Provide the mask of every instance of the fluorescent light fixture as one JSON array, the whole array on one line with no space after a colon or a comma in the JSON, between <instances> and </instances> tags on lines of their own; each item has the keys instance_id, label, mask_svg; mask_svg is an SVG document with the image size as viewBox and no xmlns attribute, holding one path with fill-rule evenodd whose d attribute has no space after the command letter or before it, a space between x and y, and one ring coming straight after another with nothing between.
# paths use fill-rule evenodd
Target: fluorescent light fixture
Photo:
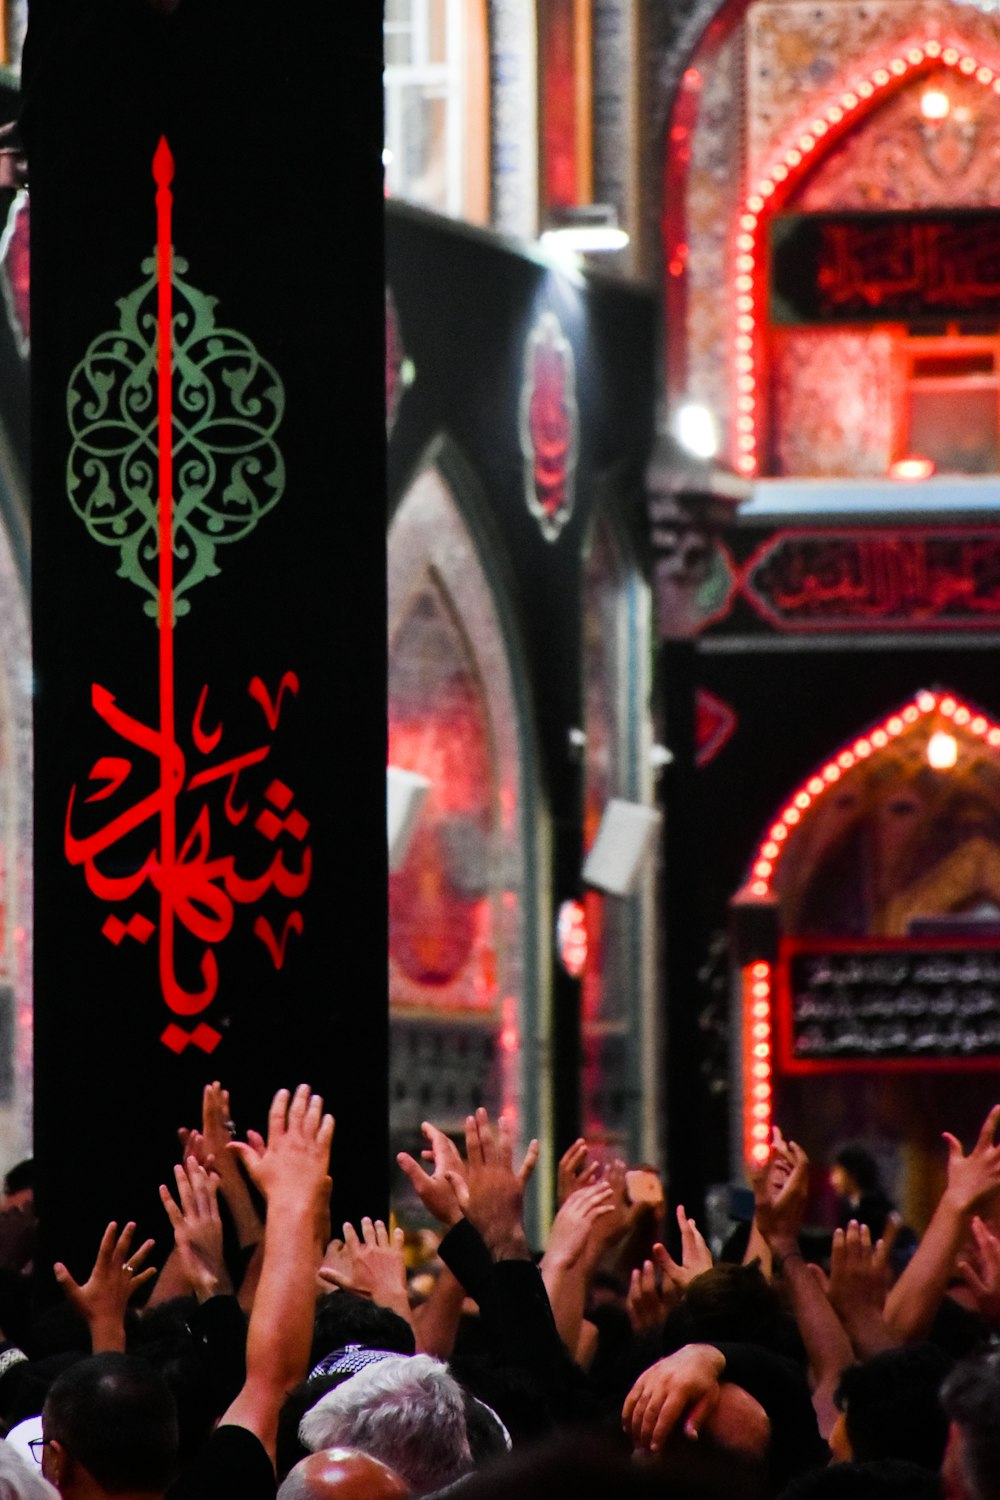
<instances>
[{"instance_id":1,"label":"fluorescent light fixture","mask_svg":"<svg viewBox=\"0 0 1000 1500\"><path fill-rule=\"evenodd\" d=\"M719 443L718 427L713 413L703 403L686 402L677 409L673 420L678 443L694 456L703 459L711 459L718 453Z\"/></svg>"},{"instance_id":2,"label":"fluorescent light fixture","mask_svg":"<svg viewBox=\"0 0 1000 1500\"><path fill-rule=\"evenodd\" d=\"M613 205L582 205L554 210L550 214L550 225L540 236L541 242L548 247L586 254L615 252L625 248L629 242L629 234L618 225L617 213Z\"/></svg>"}]
</instances>

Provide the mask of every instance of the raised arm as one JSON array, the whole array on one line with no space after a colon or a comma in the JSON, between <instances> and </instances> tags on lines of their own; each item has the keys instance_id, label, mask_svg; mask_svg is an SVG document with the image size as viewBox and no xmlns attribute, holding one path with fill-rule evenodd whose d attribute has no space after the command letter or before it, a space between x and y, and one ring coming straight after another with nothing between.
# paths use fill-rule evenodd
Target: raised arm
<instances>
[{"instance_id":1,"label":"raised arm","mask_svg":"<svg viewBox=\"0 0 1000 1500\"><path fill-rule=\"evenodd\" d=\"M593 1254L588 1255L588 1244L599 1229L600 1221L613 1213L613 1189L609 1183L598 1182L574 1191L566 1199L555 1217L541 1264L541 1272L560 1336L569 1353L576 1358L594 1260Z\"/></svg>"},{"instance_id":2,"label":"raised arm","mask_svg":"<svg viewBox=\"0 0 1000 1500\"><path fill-rule=\"evenodd\" d=\"M913 1255L887 1297L884 1317L891 1333L898 1341L907 1342L922 1338L930 1327L955 1266L956 1258L969 1233L973 1216L1000 1190L1000 1147L993 1143L1000 1116L1000 1104L989 1111L972 1151L966 1156L958 1139L946 1132L943 1137L948 1147L947 1185L928 1226Z\"/></svg>"},{"instance_id":3,"label":"raised arm","mask_svg":"<svg viewBox=\"0 0 1000 1500\"><path fill-rule=\"evenodd\" d=\"M795 1142L788 1142L787 1149L791 1170L773 1200L757 1206L757 1222L775 1263L781 1267L798 1327L807 1352L812 1380L812 1399L820 1431L825 1438L834 1426L838 1414L833 1398L842 1370L855 1361L851 1343L818 1278L804 1260L799 1248L798 1238L807 1199L809 1162L804 1151Z\"/></svg>"},{"instance_id":4,"label":"raised arm","mask_svg":"<svg viewBox=\"0 0 1000 1500\"><path fill-rule=\"evenodd\" d=\"M265 1197L267 1209L260 1279L247 1334L246 1384L222 1418L222 1424L241 1426L255 1434L274 1461L279 1410L285 1396L307 1373L315 1309L315 1276L324 1247L319 1229L331 1190L328 1169L334 1122L332 1116L323 1112L323 1099L301 1084L291 1098L287 1089L278 1091L271 1106L266 1147L257 1137L251 1144L232 1142L227 1149L239 1155L251 1179Z\"/></svg>"}]
</instances>

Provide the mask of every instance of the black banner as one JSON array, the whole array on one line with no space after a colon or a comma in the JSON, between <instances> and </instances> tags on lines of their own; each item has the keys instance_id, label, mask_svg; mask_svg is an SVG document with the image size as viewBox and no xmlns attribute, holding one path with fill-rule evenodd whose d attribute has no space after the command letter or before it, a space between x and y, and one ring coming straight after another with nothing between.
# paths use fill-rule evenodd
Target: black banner
<instances>
[{"instance_id":1,"label":"black banner","mask_svg":"<svg viewBox=\"0 0 1000 1500\"><path fill-rule=\"evenodd\" d=\"M36 1136L43 1229L53 1252L86 1256L106 1218L138 1217L162 1233L155 1190L176 1147L175 1127L196 1122L202 1083L218 1077L231 1090L237 1130L263 1125L273 1089L305 1080L323 1092L338 1120L334 1177L343 1210L377 1210L384 1192L386 1143L383 277L382 273L380 23L371 6L333 10L304 0L78 6L35 0L27 56L24 122L31 172L36 723Z\"/></svg>"}]
</instances>

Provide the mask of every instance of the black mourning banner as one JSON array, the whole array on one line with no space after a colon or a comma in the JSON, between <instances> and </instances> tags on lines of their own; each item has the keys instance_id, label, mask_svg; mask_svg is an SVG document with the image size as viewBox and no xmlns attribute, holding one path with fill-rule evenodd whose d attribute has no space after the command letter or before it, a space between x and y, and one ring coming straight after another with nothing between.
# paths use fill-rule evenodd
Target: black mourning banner
<instances>
[{"instance_id":1,"label":"black mourning banner","mask_svg":"<svg viewBox=\"0 0 1000 1500\"><path fill-rule=\"evenodd\" d=\"M898 213L778 215L770 223L771 282L770 315L775 324L823 324L900 321L919 324L961 319L1000 320L1000 215L995 211L952 213Z\"/></svg>"},{"instance_id":2,"label":"black mourning banner","mask_svg":"<svg viewBox=\"0 0 1000 1500\"><path fill-rule=\"evenodd\" d=\"M46 1252L84 1270L106 1219L134 1217L167 1244L156 1190L176 1152L176 1127L197 1123L203 1083L218 1078L231 1090L236 1130L263 1126L272 1091L304 1080L323 1093L338 1122L333 1161L338 1212L375 1211L384 1200L386 1159L384 556L384 305L381 226L381 26L377 7L327 7L308 0L112 0L95 6L32 0L22 116L32 195L34 645L36 680L36 1148Z\"/></svg>"},{"instance_id":3,"label":"black mourning banner","mask_svg":"<svg viewBox=\"0 0 1000 1500\"><path fill-rule=\"evenodd\" d=\"M852 1067L995 1066L1000 1057L1000 944L974 946L931 944L924 947L897 943L826 947L818 943L787 948L782 961L782 1064L787 1072L809 1072L830 1064Z\"/></svg>"}]
</instances>

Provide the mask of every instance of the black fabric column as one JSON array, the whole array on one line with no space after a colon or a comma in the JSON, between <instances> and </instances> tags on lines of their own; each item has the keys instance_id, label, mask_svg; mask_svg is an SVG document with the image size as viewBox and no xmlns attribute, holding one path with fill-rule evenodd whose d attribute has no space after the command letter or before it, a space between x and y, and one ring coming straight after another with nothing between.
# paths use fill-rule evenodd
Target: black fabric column
<instances>
[{"instance_id":1,"label":"black fabric column","mask_svg":"<svg viewBox=\"0 0 1000 1500\"><path fill-rule=\"evenodd\" d=\"M385 1200L386 1152L383 268L381 226L381 19L376 6L325 7L308 0L112 0L91 4L32 0L22 125L29 152L32 223L34 634L36 673L36 1132L43 1253L85 1270L106 1219L131 1217L169 1243L156 1191L176 1151L175 1127L197 1122L202 1084L216 1077L231 1089L237 1130L263 1125L273 1089L308 1080L339 1119L333 1159L337 1212L379 1211Z\"/></svg>"}]
</instances>

